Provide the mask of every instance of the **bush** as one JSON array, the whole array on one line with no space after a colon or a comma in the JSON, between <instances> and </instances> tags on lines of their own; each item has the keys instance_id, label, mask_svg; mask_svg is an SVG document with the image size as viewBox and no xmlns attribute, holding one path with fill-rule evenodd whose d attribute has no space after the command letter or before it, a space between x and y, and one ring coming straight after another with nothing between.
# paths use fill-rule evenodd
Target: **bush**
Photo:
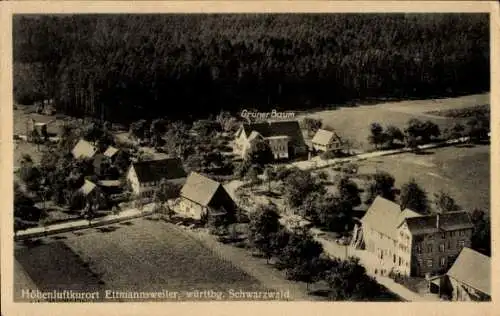
<instances>
[{"instance_id":1,"label":"bush","mask_svg":"<svg viewBox=\"0 0 500 316\"><path fill-rule=\"evenodd\" d=\"M238 241L240 242L236 242L234 245L235 247L240 248L248 248L248 245L246 241Z\"/></svg>"}]
</instances>

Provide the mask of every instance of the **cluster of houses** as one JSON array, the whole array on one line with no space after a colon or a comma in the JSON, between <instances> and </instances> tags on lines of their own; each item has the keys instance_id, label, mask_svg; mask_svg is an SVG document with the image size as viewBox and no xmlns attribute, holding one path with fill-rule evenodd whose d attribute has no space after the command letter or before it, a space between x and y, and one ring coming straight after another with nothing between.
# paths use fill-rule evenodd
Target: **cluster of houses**
<instances>
[{"instance_id":1,"label":"cluster of houses","mask_svg":"<svg viewBox=\"0 0 500 316\"><path fill-rule=\"evenodd\" d=\"M382 273L394 271L406 276L425 276L433 286L449 290L453 300L484 300L490 298L490 258L470 249L473 230L473 225L467 212L462 211L439 214L423 215L409 209L402 210L398 204L378 196L374 201L356 227L351 246L364 249L375 256L379 261ZM236 210L237 206L222 184L198 173L192 172L187 175L179 158L166 158L158 160L132 162L126 174L126 180L135 198L151 198L161 182L166 181L182 187L176 210L196 219L224 217ZM235 151L243 157L257 140L263 140L269 144L275 159L289 159L307 153L308 149L297 121L279 121L246 124L242 125L235 135ZM110 146L102 154L90 143L81 139L72 151L74 158L113 159L119 150ZM313 148L318 151L333 151L342 150L342 141L334 131L318 130L312 141ZM120 185L116 180L105 180L95 184L89 181L85 182L81 189L85 194L91 194L106 186Z\"/></svg>"},{"instance_id":2,"label":"cluster of houses","mask_svg":"<svg viewBox=\"0 0 500 316\"><path fill-rule=\"evenodd\" d=\"M187 174L179 158L166 158L157 160L136 161L132 162L126 173L125 178L134 199L151 200L162 181L178 186L182 186L179 197L178 210L188 216L200 220L204 218L225 216L236 210L236 204L221 183L195 172ZM103 153L99 153L97 148L89 142L80 139L71 152L75 159L93 159L95 169L97 174L103 159L113 160L120 149L109 146ZM124 187L121 180L101 180L96 183L86 180L79 190L85 197L102 196L106 194L120 192L111 189Z\"/></svg>"},{"instance_id":3,"label":"cluster of houses","mask_svg":"<svg viewBox=\"0 0 500 316\"><path fill-rule=\"evenodd\" d=\"M178 158L166 158L162 159L132 162L125 175L126 181L133 197L150 201L162 180L178 186L183 186L178 209L198 219L209 210L216 214L227 212L227 209L235 208L234 203L220 183L195 173L187 174L183 167L182 161ZM269 121L254 123L242 124L235 135L235 152L243 157L257 140L264 141L268 143L276 160L289 159L307 154L309 149L305 141L298 121ZM75 159L92 159L95 173L98 177L102 176L102 162L106 160L112 164L120 149L110 146L102 151L88 141L80 139L72 150L72 154ZM95 184L87 179L79 190L85 197L119 194L123 183L117 179L98 180ZM335 132L319 129L312 141L312 148L317 151L332 151L341 150L342 142L340 138ZM212 195L215 201L224 201L224 207L217 206L218 210L215 210L213 202Z\"/></svg>"},{"instance_id":4,"label":"cluster of houses","mask_svg":"<svg viewBox=\"0 0 500 316\"><path fill-rule=\"evenodd\" d=\"M248 153L253 144L259 141L264 141L268 143L275 160L290 159L306 155L310 149L320 152L330 152L341 151L343 148L343 143L338 134L333 131L322 129L318 130L312 140L310 148L306 144L300 127L298 121L269 121L265 122L242 124L235 134L235 152L243 157Z\"/></svg>"},{"instance_id":5,"label":"cluster of houses","mask_svg":"<svg viewBox=\"0 0 500 316\"><path fill-rule=\"evenodd\" d=\"M490 289L490 258L470 249L473 227L469 214L464 211L458 211L439 214L423 215L408 209L401 210L399 205L391 201L378 196L374 201L355 229L352 245L359 248L363 248L378 259L381 273L397 272L401 275L414 277L425 277L429 280L431 289L437 288L443 293L448 292L453 300L488 300L491 294Z\"/></svg>"}]
</instances>

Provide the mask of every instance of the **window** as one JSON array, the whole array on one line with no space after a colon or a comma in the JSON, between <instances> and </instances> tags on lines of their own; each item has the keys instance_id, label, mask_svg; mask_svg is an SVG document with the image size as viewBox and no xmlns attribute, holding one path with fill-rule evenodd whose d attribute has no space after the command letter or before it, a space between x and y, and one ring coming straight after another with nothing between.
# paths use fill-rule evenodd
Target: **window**
<instances>
[{"instance_id":1,"label":"window","mask_svg":"<svg viewBox=\"0 0 500 316\"><path fill-rule=\"evenodd\" d=\"M441 235L442 240L443 239L446 239L446 234L444 231Z\"/></svg>"},{"instance_id":2,"label":"window","mask_svg":"<svg viewBox=\"0 0 500 316\"><path fill-rule=\"evenodd\" d=\"M417 244L415 247L417 253L420 254L422 253L422 249L421 244Z\"/></svg>"},{"instance_id":3,"label":"window","mask_svg":"<svg viewBox=\"0 0 500 316\"><path fill-rule=\"evenodd\" d=\"M403 258L399 257L399 266L403 265L402 264L402 259Z\"/></svg>"},{"instance_id":4,"label":"window","mask_svg":"<svg viewBox=\"0 0 500 316\"><path fill-rule=\"evenodd\" d=\"M448 241L447 244L447 249L451 249L452 248L452 244L451 241Z\"/></svg>"},{"instance_id":5,"label":"window","mask_svg":"<svg viewBox=\"0 0 500 316\"><path fill-rule=\"evenodd\" d=\"M427 259L426 262L427 267L432 268L433 266L433 260L431 259Z\"/></svg>"},{"instance_id":6,"label":"window","mask_svg":"<svg viewBox=\"0 0 500 316\"><path fill-rule=\"evenodd\" d=\"M444 252L445 250L445 244L443 243L439 245L439 252Z\"/></svg>"},{"instance_id":7,"label":"window","mask_svg":"<svg viewBox=\"0 0 500 316\"><path fill-rule=\"evenodd\" d=\"M432 240L434 236L431 234L430 234L427 236L429 240Z\"/></svg>"},{"instance_id":8,"label":"window","mask_svg":"<svg viewBox=\"0 0 500 316\"><path fill-rule=\"evenodd\" d=\"M448 263L451 265L455 260L455 256L448 256Z\"/></svg>"},{"instance_id":9,"label":"window","mask_svg":"<svg viewBox=\"0 0 500 316\"><path fill-rule=\"evenodd\" d=\"M458 243L458 248L461 249L464 247L465 247L465 241L463 240L459 240Z\"/></svg>"},{"instance_id":10,"label":"window","mask_svg":"<svg viewBox=\"0 0 500 316\"><path fill-rule=\"evenodd\" d=\"M440 260L440 265L441 267L445 267L446 265L446 257L441 257Z\"/></svg>"},{"instance_id":11,"label":"window","mask_svg":"<svg viewBox=\"0 0 500 316\"><path fill-rule=\"evenodd\" d=\"M425 252L429 253L432 253L433 251L433 246L432 244L428 244L426 249L427 251Z\"/></svg>"},{"instance_id":12,"label":"window","mask_svg":"<svg viewBox=\"0 0 500 316\"><path fill-rule=\"evenodd\" d=\"M459 236L465 236L465 232L466 231L463 230L459 231Z\"/></svg>"}]
</instances>

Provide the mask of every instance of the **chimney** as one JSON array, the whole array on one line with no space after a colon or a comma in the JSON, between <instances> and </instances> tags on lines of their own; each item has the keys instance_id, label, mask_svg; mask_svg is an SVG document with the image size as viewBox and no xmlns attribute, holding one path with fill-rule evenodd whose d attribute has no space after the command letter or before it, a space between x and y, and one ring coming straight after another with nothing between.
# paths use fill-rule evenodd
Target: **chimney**
<instances>
[{"instance_id":1,"label":"chimney","mask_svg":"<svg viewBox=\"0 0 500 316\"><path fill-rule=\"evenodd\" d=\"M436 215L436 228L439 229L440 227L440 215L438 212Z\"/></svg>"}]
</instances>

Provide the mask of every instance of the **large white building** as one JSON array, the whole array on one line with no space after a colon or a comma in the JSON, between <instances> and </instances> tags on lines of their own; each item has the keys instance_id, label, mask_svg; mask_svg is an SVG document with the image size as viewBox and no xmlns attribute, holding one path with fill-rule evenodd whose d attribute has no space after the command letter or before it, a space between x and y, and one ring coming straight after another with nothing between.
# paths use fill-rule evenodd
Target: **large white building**
<instances>
[{"instance_id":1,"label":"large white building","mask_svg":"<svg viewBox=\"0 0 500 316\"><path fill-rule=\"evenodd\" d=\"M302 155L307 153L307 148L298 121L270 121L264 122L246 124L242 124L235 135L235 152L245 158L247 153L254 143L259 140L266 141L269 145L275 159L287 159Z\"/></svg>"},{"instance_id":2,"label":"large white building","mask_svg":"<svg viewBox=\"0 0 500 316\"><path fill-rule=\"evenodd\" d=\"M464 211L450 212L441 214L423 215L408 209L402 210L399 205L378 195L361 220L361 231L358 235L362 239L366 250L374 255L379 260L381 269L387 272L394 270L409 276L424 276L429 273L434 274L447 270L453 263L464 247L470 247L473 227L468 213Z\"/></svg>"}]
</instances>

